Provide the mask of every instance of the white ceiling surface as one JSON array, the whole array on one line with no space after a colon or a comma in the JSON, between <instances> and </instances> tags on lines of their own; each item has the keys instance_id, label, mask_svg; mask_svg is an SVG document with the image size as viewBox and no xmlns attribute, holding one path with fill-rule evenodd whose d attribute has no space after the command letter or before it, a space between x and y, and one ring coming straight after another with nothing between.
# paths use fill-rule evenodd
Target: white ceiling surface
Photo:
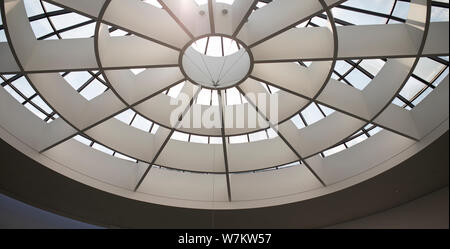
<instances>
[{"instance_id":1,"label":"white ceiling surface","mask_svg":"<svg viewBox=\"0 0 450 249\"><path fill-rule=\"evenodd\" d=\"M422 42L425 29L427 7L422 0L412 1L408 21L404 24L337 27L338 59L389 57L382 69L364 90L359 90L327 78L333 59L333 33L324 27L291 29L251 48L256 62L250 78L238 86L246 93L266 92L255 78L283 89L272 95L267 94L266 104L279 98L279 120L285 120L314 100L338 111L300 130L289 120L279 125L279 132L292 148L281 137L243 144L227 144L228 169L232 172L250 171L283 165L299 160L299 154L324 182L324 187L304 164L277 170L229 175L232 202L228 202L225 158L222 145L190 143L169 139L154 164L187 171L210 172L210 174L199 174L152 167L136 193L133 190L145 170L154 159L170 132L170 113L176 107L170 105L171 97L160 92L185 79L178 66L179 50L191 39L167 11L133 1L113 0L105 12L104 21L99 30L98 45L99 58L105 70L104 74L114 89L88 101L71 88L58 72L98 68L93 38L37 41L30 26L22 0L8 0L4 2L10 43L0 43L0 73L27 72L27 77L37 91L61 117L48 124L36 117L4 91L0 89L0 134L2 138L29 156L52 169L69 177L103 190L130 198L168 205L201 208L237 208L266 206L297 201L322 195L344 188L387 170L420 150L448 129L449 98L448 77L416 107L411 112L390 103L413 70ZM323 10L319 1L285 1L279 0L253 13L243 26L237 37L249 46ZM186 8L177 7L174 0L163 1L194 36L210 33L208 8L186 1ZM214 3L215 28L217 32L231 35L254 1L237 1L235 6ZM387 129L352 147L329 157L322 158L316 154L332 147L368 124L373 123ZM422 56L448 54L448 22L430 24ZM161 125L156 134L140 131L111 117L129 106ZM138 165L94 150L72 139L64 140L76 134L82 129L87 135L112 149L141 161ZM104 1L78 1L56 0L50 1L97 19ZM110 37L107 31L107 24L113 24L133 32L136 36ZM179 128L185 132L204 135L222 136L221 127L211 129L201 128ZM241 134L268 128L270 124L266 122L254 128L225 128L225 135ZM231 115L233 109L254 110L246 104L225 107L225 119ZM187 81L182 90L192 97L198 88ZM290 62L297 59L316 60L307 68ZM132 74L128 68L152 67L137 75ZM145 22L139 21L149 14L159 22ZM224 18L219 10L224 7L229 8L231 14ZM192 108L206 110L205 106L194 104ZM330 6L344 1L324 1ZM197 15L200 8L207 12L204 16ZM43 153L38 152L57 144ZM11 48L17 56L18 67Z\"/></svg>"},{"instance_id":2,"label":"white ceiling surface","mask_svg":"<svg viewBox=\"0 0 450 249\"><path fill-rule=\"evenodd\" d=\"M228 88L245 79L245 78L249 72L251 63L250 58L246 50L242 48L237 52L227 56L221 57L208 56L197 52L194 48L190 47L184 52L182 59L182 65L185 72L190 79L206 87L211 88L215 87L214 83L218 83L218 88Z\"/></svg>"}]
</instances>

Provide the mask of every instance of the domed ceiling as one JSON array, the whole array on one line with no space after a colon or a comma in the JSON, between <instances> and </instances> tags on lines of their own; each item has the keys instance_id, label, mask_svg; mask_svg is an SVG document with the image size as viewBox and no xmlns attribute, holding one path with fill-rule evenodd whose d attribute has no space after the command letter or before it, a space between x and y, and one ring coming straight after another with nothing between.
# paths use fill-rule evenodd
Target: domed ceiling
<instances>
[{"instance_id":1,"label":"domed ceiling","mask_svg":"<svg viewBox=\"0 0 450 249\"><path fill-rule=\"evenodd\" d=\"M31 158L59 173L88 185L123 197L165 205L206 209L233 209L269 206L300 201L324 195L346 188L390 169L424 148L448 129L449 1L403 0L308 0L298 1L284 0L264 1L242 0L6 0L1 2L0 47L0 137Z\"/></svg>"}]
</instances>

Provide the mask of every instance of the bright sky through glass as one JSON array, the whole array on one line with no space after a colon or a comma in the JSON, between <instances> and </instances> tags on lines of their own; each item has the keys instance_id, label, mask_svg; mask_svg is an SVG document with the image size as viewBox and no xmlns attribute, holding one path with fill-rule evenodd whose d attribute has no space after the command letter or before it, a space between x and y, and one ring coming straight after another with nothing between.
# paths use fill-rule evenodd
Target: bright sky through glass
<instances>
[{"instance_id":1,"label":"bright sky through glass","mask_svg":"<svg viewBox=\"0 0 450 249\"><path fill-rule=\"evenodd\" d=\"M236 53L239 49L237 43L233 40L229 38L225 37L215 36L209 36L211 37L206 37L198 40L191 45L196 51L202 54L205 54L209 56L220 57L222 56L222 48L223 46L224 57Z\"/></svg>"}]
</instances>

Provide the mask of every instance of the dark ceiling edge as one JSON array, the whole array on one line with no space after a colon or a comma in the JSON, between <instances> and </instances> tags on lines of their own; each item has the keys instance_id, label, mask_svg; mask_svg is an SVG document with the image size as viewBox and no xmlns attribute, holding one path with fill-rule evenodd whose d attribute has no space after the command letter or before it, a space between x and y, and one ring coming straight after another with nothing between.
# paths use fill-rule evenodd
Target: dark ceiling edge
<instances>
[{"instance_id":1,"label":"dark ceiling edge","mask_svg":"<svg viewBox=\"0 0 450 249\"><path fill-rule=\"evenodd\" d=\"M329 225L329 226L323 228L326 229L334 229L338 226L360 221L369 217L369 218L378 215L382 215L389 212L392 212L393 209L399 208L403 208L408 205L413 205L417 202L424 198L426 198L448 188L449 187L448 185L441 188L439 188L428 193L426 193L413 199L412 199L400 204L384 210L380 210L362 217L357 217L353 219L338 223ZM342 229L355 229L352 227L345 227ZM406 228L410 228L406 226L409 224L404 224L403 227ZM421 229L421 227L412 227L412 229L417 229L415 228ZM369 228L367 227L366 227L362 229ZM441 228L437 228L435 229L439 229ZM336 228L339 229L341 228ZM426 229L428 228L423 228ZM436 228L431 228L434 229Z\"/></svg>"},{"instance_id":2,"label":"dark ceiling edge","mask_svg":"<svg viewBox=\"0 0 450 249\"><path fill-rule=\"evenodd\" d=\"M359 184L331 194L300 202L271 207L239 210L203 210L172 207L142 202L121 197L93 188L61 175L34 161L0 139L0 192L28 204L66 217L101 226L114 228L118 227L125 228L321 228L367 216L400 205L447 186L449 173L448 168L449 163L448 146L449 136L448 131L427 147L394 168Z\"/></svg>"}]
</instances>

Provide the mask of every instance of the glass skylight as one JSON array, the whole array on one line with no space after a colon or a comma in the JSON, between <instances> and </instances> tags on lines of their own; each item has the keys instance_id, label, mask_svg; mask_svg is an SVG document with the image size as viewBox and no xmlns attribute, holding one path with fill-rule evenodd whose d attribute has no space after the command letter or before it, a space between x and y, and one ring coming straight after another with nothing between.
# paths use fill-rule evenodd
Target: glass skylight
<instances>
[{"instance_id":1,"label":"glass skylight","mask_svg":"<svg viewBox=\"0 0 450 249\"><path fill-rule=\"evenodd\" d=\"M142 1L158 8L162 8L161 4L157 1L159 0L144 0Z\"/></svg>"},{"instance_id":2,"label":"glass skylight","mask_svg":"<svg viewBox=\"0 0 450 249\"><path fill-rule=\"evenodd\" d=\"M229 38L220 36L209 36L211 37L206 37L198 40L192 44L193 48L200 53L210 56L219 57L223 56L227 56L236 53L239 49L239 45L233 40Z\"/></svg>"},{"instance_id":3,"label":"glass skylight","mask_svg":"<svg viewBox=\"0 0 450 249\"><path fill-rule=\"evenodd\" d=\"M86 17L60 8L52 4L39 0L25 0L25 5L28 17L29 17L31 26L37 39L41 40L52 39L67 39L91 37L94 35L95 21ZM55 13L53 14L45 15L44 13Z\"/></svg>"},{"instance_id":4,"label":"glass skylight","mask_svg":"<svg viewBox=\"0 0 450 249\"><path fill-rule=\"evenodd\" d=\"M107 85L102 76L99 72L87 71L82 71L78 72L66 72L61 74L70 85L82 96L89 101L100 95L109 89L108 88Z\"/></svg>"},{"instance_id":5,"label":"glass skylight","mask_svg":"<svg viewBox=\"0 0 450 249\"><path fill-rule=\"evenodd\" d=\"M24 0L27 17L36 40L83 39L94 39L96 20L69 9L62 8L42 0ZM401 24L406 22L411 5L408 1L382 0L376 1L350 0L331 8L336 26ZM393 104L412 112L448 75L448 55L425 56L420 58L412 73L392 100ZM48 123L59 117L52 105L33 85L26 76L31 72L0 72L0 82L3 89L33 114ZM362 92L368 87L390 59L379 56L374 58L341 58L337 60L331 78ZM90 102L110 89L110 85L99 68L88 67L64 71L57 71L72 88L85 99ZM233 34L221 35L221 32L200 34L195 30L187 35L187 40L208 35L192 43L192 47L198 52L207 56L220 57L236 54L243 46L231 38ZM168 128L157 118L148 116L129 102L119 111L113 112L110 116L128 125L130 129L138 129L146 133L155 134L160 130ZM329 116L341 111L318 101L308 99L308 104L289 115L286 122L291 122L299 129L308 129L312 125L323 121ZM359 127L357 131L334 146L317 152L323 157L331 156L366 140L384 129L370 119L363 128ZM254 143L276 138L280 138L279 133L270 128L265 128L242 134L222 134L228 144ZM84 144L107 154L129 161L138 162L139 159L110 148L105 144L86 135L84 130L72 138ZM174 130L170 139L196 144L222 144L222 136L202 135ZM305 21L288 27L307 30L316 27L325 27L329 25L327 13L322 11ZM193 103L206 106L219 106L220 102L218 90L202 88ZM229 106L247 104L247 100L237 86L222 90L224 104ZM431 22L448 22L449 16L448 1L432 1ZM107 22L106 25L112 38L123 36L137 35L136 31ZM192 82L182 79L179 84L172 84L160 93L176 99L185 86L190 86ZM266 83L258 82L268 94L286 94L278 82ZM124 67L137 77L152 66L138 66ZM142 4L150 4L158 11L168 11L156 0L144 0ZM314 62L308 59L308 61L292 60L299 67L309 69ZM271 4L271 1L259 1L251 7L256 11ZM8 43L4 28L0 19L0 42ZM235 0L215 0L216 2L228 4L231 9ZM152 38L151 41L166 48L172 46ZM199 5L209 4L207 0L194 0ZM190 29L189 24L185 24L180 30ZM287 164L283 167L298 166L298 162L293 164Z\"/></svg>"},{"instance_id":6,"label":"glass skylight","mask_svg":"<svg viewBox=\"0 0 450 249\"><path fill-rule=\"evenodd\" d=\"M224 3L230 5L232 5L233 4L235 0L212 0L215 1L218 3ZM208 4L208 0L193 0L199 5L203 5Z\"/></svg>"},{"instance_id":7,"label":"glass skylight","mask_svg":"<svg viewBox=\"0 0 450 249\"><path fill-rule=\"evenodd\" d=\"M1 86L14 98L25 107L32 113L41 119L45 122L49 123L59 117L49 105L37 94L28 81L24 76L18 75L0 75Z\"/></svg>"}]
</instances>

